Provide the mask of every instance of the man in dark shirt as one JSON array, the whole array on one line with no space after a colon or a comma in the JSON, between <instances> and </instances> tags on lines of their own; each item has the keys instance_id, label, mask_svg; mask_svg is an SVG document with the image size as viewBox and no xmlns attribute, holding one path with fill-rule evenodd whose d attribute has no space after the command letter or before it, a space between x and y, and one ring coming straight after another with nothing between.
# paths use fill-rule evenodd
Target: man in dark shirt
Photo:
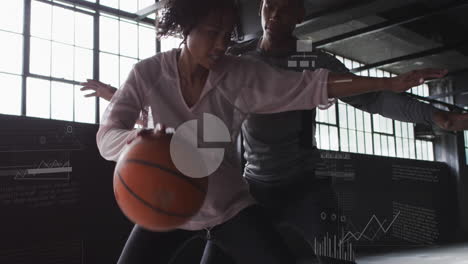
<instances>
[{"instance_id":1,"label":"man in dark shirt","mask_svg":"<svg viewBox=\"0 0 468 264\"><path fill-rule=\"evenodd\" d=\"M337 233L337 226L330 222L323 221L320 217L321 212L331 213L336 212L336 200L329 180L320 180L315 178L315 167L320 155L316 145L315 134L316 126L315 122L316 110L296 111L265 115L253 114L244 122L242 130L245 164L244 175L250 186L252 195L275 215L281 226L288 227L296 232L313 248L314 239L321 240L326 233ZM323 68L336 72L344 73L349 71L342 63L332 56L320 50L305 52L296 49L302 44L292 35L296 25L303 21L305 10L303 0L262 0L260 12L262 19L263 36L233 47L228 52L233 55L249 56L280 68L299 71ZM468 128L467 115L444 112L403 94L398 94L387 92L378 92L340 99L343 101L363 111L402 121L432 125L451 130L462 130ZM289 87L284 87L286 92Z\"/></svg>"}]
</instances>

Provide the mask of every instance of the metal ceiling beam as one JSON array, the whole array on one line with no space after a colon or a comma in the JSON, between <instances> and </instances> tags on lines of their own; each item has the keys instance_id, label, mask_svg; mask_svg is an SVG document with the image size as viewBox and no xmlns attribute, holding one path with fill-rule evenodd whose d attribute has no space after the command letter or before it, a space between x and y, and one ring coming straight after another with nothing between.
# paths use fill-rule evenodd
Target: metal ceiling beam
<instances>
[{"instance_id":1,"label":"metal ceiling beam","mask_svg":"<svg viewBox=\"0 0 468 264\"><path fill-rule=\"evenodd\" d=\"M337 25L346 23L352 20L383 12L392 9L402 7L414 2L420 2L423 0L394 0L390 1L386 0L364 0L357 3L353 6L348 3L344 5L338 6L335 8L329 8L323 11L316 12L308 15L305 21L296 26L295 33L298 36L302 36Z\"/></svg>"},{"instance_id":2,"label":"metal ceiling beam","mask_svg":"<svg viewBox=\"0 0 468 264\"><path fill-rule=\"evenodd\" d=\"M113 15L132 20L138 20L138 16L134 13L127 12L117 9L102 5L83 0L56 0L56 1L64 3L72 4L77 6L89 9L96 11L100 11L101 13L105 13ZM154 25L154 19L144 18L139 21L139 22L151 25Z\"/></svg>"},{"instance_id":3,"label":"metal ceiling beam","mask_svg":"<svg viewBox=\"0 0 468 264\"><path fill-rule=\"evenodd\" d=\"M345 11L349 9L355 8L366 5L373 1L374 0L367 0L363 2L362 1L358 4L356 6L356 2L351 2L353 1L334 7L330 7L324 10L319 11L306 15L305 20L302 24L305 24L311 21L321 17L330 15Z\"/></svg>"},{"instance_id":4,"label":"metal ceiling beam","mask_svg":"<svg viewBox=\"0 0 468 264\"><path fill-rule=\"evenodd\" d=\"M455 49L464 46L468 44L468 40L464 40L460 42L455 44L440 47L420 52L415 53L394 58L386 60L356 68L355 68L350 71L354 73L370 69L383 67L392 64L403 61L411 60L429 56L441 53Z\"/></svg>"},{"instance_id":5,"label":"metal ceiling beam","mask_svg":"<svg viewBox=\"0 0 468 264\"><path fill-rule=\"evenodd\" d=\"M462 1L457 1L441 7L436 10L433 10L428 13L419 14L415 16L413 15L402 18L395 20L386 21L381 23L376 24L371 26L349 32L316 42L315 45L318 48L322 48L328 45L337 43L357 37L361 37L370 34L382 31L415 21L420 20L436 15L441 14L460 7L468 6L468 0L464 0Z\"/></svg>"}]
</instances>

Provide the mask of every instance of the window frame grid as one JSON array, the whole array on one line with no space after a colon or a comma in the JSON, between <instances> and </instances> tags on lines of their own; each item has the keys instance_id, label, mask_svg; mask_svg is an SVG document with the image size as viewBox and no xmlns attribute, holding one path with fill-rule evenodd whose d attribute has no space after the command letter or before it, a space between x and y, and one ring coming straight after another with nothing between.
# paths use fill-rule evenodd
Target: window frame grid
<instances>
[{"instance_id":1,"label":"window frame grid","mask_svg":"<svg viewBox=\"0 0 468 264\"><path fill-rule=\"evenodd\" d=\"M92 59L93 63L92 78L96 80L100 80L100 61L99 57L100 53L100 17L102 13L117 20L119 25L119 35L120 33L120 20L125 19L135 23L137 38L140 36L140 27L145 26L151 28L155 28L155 19L146 18L136 21L137 15L113 8L101 5L98 0L94 3L82 0L23 0L23 28L22 32L23 54L23 63L21 71L21 116L27 116L27 79L29 78L46 80L50 82L56 82L70 84L76 86L80 86L81 82L74 80L70 80L53 76L51 71L50 76L43 75L30 72L31 52L31 25L32 1L58 7L91 16L93 21L93 36ZM53 35L50 40L34 36L34 38L50 41L52 49L52 43L58 43L67 45L73 48L74 52L73 56L75 57L75 48L85 48L77 45L75 43L71 44L53 40ZM95 112L94 123L100 124L100 102L99 98L95 98ZM75 107L75 93L73 93L73 120L70 122L76 122ZM120 53L120 47L117 55L119 58L119 73L120 71L120 57L135 59ZM155 39L156 54L160 49L160 40ZM137 45L137 61L141 59L140 54L139 45ZM49 107L49 119L52 119L51 104ZM50 92L49 96L51 100L52 95ZM51 26L54 25L52 20ZM19 34L17 31L13 33Z\"/></svg>"},{"instance_id":2,"label":"window frame grid","mask_svg":"<svg viewBox=\"0 0 468 264\"><path fill-rule=\"evenodd\" d=\"M362 115L363 123L363 128L357 127L357 115L362 113L354 111L355 128L351 129L349 122L349 105L343 102L337 102L335 105L336 123L316 121L318 127L325 125L336 128L338 132L338 141L339 151L346 152L354 152L362 154L378 155L383 156L421 160L434 160L434 146L432 141L419 140L414 137L414 132L411 134L409 123L402 122L390 119L391 124L386 118L382 120L379 118L385 118L374 114L370 114L370 132L367 131L366 117L364 110ZM372 76L392 77L397 76L390 72L379 69L369 69L356 74L363 76ZM356 151L352 151L351 147L352 143L349 137L351 130L356 134L355 144L359 144L359 133L362 132L364 137L364 154L356 145ZM331 53L334 57L347 66L351 65L355 68L363 65L362 63ZM380 129L376 132L375 122L385 121L385 129ZM367 139L369 133L372 146L372 153L368 153L367 148ZM427 151L423 153L422 151L418 152L417 145L421 143L428 143L423 145ZM426 87L422 86L417 86L416 88L426 94ZM321 138L320 132L317 133L317 145L321 146L320 142ZM399 134L397 136L397 127L396 122L401 122ZM347 139L346 148L341 144L345 136ZM341 119L346 120L346 125L341 123ZM382 142L386 142L386 147L382 147ZM378 146L376 141L377 137L379 139ZM402 149L398 149L401 142ZM346 135L342 135L345 130ZM468 145L466 151L468 154ZM343 113L346 116L342 117ZM341 105L346 108L343 109Z\"/></svg>"}]
</instances>

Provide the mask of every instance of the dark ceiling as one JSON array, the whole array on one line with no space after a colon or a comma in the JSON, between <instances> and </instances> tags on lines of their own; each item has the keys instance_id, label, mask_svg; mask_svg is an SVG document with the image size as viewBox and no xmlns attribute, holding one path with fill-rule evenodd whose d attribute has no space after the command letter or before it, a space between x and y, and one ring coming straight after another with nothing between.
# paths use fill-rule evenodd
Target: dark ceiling
<instances>
[{"instance_id":1,"label":"dark ceiling","mask_svg":"<svg viewBox=\"0 0 468 264\"><path fill-rule=\"evenodd\" d=\"M305 22L297 26L296 33L298 37L311 39L316 43L329 43L320 47L335 53L361 62L365 64L375 64L380 68L396 73L404 72L419 68L433 67L446 68L453 72L462 72L468 68L468 0L332 0L306 0L307 17ZM249 27L246 33L256 33L260 30L258 14L258 0L245 0ZM343 40L330 42L331 38L345 33L354 33ZM354 35L355 30L365 31L372 26L377 28L371 33ZM381 30L382 25L387 26Z\"/></svg>"}]
</instances>

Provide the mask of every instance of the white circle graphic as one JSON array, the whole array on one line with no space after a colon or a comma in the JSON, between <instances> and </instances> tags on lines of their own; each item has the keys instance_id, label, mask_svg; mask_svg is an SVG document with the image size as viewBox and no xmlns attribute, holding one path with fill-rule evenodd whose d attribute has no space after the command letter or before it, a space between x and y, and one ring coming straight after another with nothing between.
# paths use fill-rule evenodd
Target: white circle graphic
<instances>
[{"instance_id":1,"label":"white circle graphic","mask_svg":"<svg viewBox=\"0 0 468 264\"><path fill-rule=\"evenodd\" d=\"M213 143L221 143L223 144L231 142L230 132L222 120L211 114L204 113L201 128L198 120L191 120L184 123L176 129L170 143L170 153L173 163L180 172L189 177L196 178L202 178L210 175L219 168L224 158L225 149L220 147L200 147L200 142Z\"/></svg>"}]
</instances>

